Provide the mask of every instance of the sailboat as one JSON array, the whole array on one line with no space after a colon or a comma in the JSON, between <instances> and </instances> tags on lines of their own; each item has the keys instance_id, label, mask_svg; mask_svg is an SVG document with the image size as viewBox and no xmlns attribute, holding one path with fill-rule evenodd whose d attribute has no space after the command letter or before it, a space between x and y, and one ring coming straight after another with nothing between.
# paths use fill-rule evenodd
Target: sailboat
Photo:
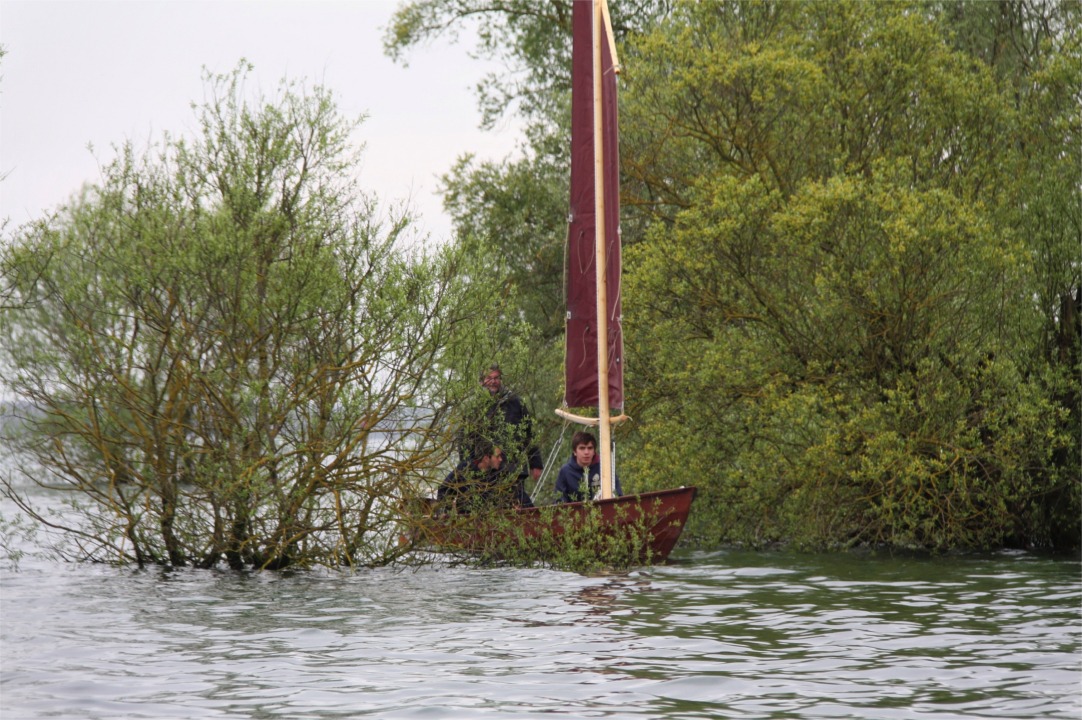
<instances>
[{"instance_id":1,"label":"sailboat","mask_svg":"<svg viewBox=\"0 0 1082 720\"><path fill-rule=\"evenodd\" d=\"M665 562L682 534L697 488L685 487L616 497L612 427L629 419L611 410L623 407L623 347L621 326L618 141L616 90L617 56L605 0L574 0L573 9L571 172L569 225L566 268L565 406L554 411L566 421L598 428L601 483L599 496L582 502L501 511L499 518L436 519L417 528L425 542L447 549L480 550L498 548L508 535L541 551L553 549L583 528L602 540L631 544L631 554L643 562ZM571 411L580 408L596 409L596 416Z\"/></svg>"}]
</instances>

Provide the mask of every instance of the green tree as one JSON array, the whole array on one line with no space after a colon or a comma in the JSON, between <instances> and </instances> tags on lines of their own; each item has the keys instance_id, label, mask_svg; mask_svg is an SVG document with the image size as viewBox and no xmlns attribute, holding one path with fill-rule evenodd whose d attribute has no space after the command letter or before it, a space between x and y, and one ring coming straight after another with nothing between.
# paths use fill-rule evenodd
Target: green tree
<instances>
[{"instance_id":1,"label":"green tree","mask_svg":"<svg viewBox=\"0 0 1082 720\"><path fill-rule=\"evenodd\" d=\"M548 0L544 2L529 0L410 0L399 7L385 33L384 44L387 55L404 63L410 50L440 37L457 40L460 29L471 28L476 32L478 42L475 51L478 56L496 60L505 68L504 73L492 73L476 87L484 126L491 127L512 108L527 120L533 138L549 137L554 129L565 127L570 88L572 0ZM609 3L615 41L643 32L669 10L670 0L614 0Z\"/></svg>"},{"instance_id":2,"label":"green tree","mask_svg":"<svg viewBox=\"0 0 1082 720\"><path fill-rule=\"evenodd\" d=\"M1033 96L1045 99L1042 127L1060 130L1039 148L1028 142L1031 121L988 65L950 46L945 21L922 4L810 3L683 4L671 21L633 47L624 109L626 171L635 204L653 216L648 234L628 252L628 327L644 449L633 466L643 475L659 460L683 481L706 484L699 531L716 539L762 542L791 539L811 544L872 543L927 547L1063 544L1077 539L1079 500L1076 421L1059 391L1077 381L1077 360L1068 375L1034 361L1047 273L1034 273L1033 252L1044 243L1063 250L1078 239L1078 181L1077 104L1062 102L1078 84L1075 37L1066 33L1048 60L1058 73L1032 73ZM1037 246L1014 209L1044 206L1050 184L1061 188ZM1057 287L1069 293L1080 272L1076 260L1059 251ZM1014 181L1020 167L1045 166L1046 191Z\"/></svg>"},{"instance_id":3,"label":"green tree","mask_svg":"<svg viewBox=\"0 0 1082 720\"><path fill-rule=\"evenodd\" d=\"M1082 243L1082 171L1079 166L1082 92L1082 4L1075 1L1042 3L1014 0L995 3L943 3L942 13L956 47L981 59L993 71L999 87L1017 113L1019 124L1004 180L1016 201L1002 203L996 208L1000 225L1016 230L1025 242L1030 276L1018 301L1019 307L1033 310L1024 326L1031 356L1027 361L1027 374L1041 376L1050 394L1072 414L1069 421L1074 436L1082 439L1082 383L1078 382L1082 360L1082 271L1079 261L1079 248ZM1081 465L1082 441L1060 452L1057 465L1074 468ZM1071 502L1062 502L1064 511L1070 511Z\"/></svg>"},{"instance_id":4,"label":"green tree","mask_svg":"<svg viewBox=\"0 0 1082 720\"><path fill-rule=\"evenodd\" d=\"M193 140L168 138L142 155L127 145L103 171L102 180L52 218L21 228L4 248L5 294L16 300L0 314L0 377L24 408L23 425L6 439L19 458L20 473L2 480L3 492L36 520L67 532L66 551L81 559L178 565L278 568L288 565L384 564L399 559L400 501L431 483L448 451L446 409L467 386L448 374L482 334L480 321L493 300L465 282L470 258L454 249L430 255L409 246L408 217L381 221L374 202L356 187L357 158L350 138L358 123L341 117L328 91L284 83L275 97L245 101L245 66L228 76L207 76L208 100L196 113L200 134ZM53 518L41 493L70 501L74 510Z\"/></svg>"}]
</instances>

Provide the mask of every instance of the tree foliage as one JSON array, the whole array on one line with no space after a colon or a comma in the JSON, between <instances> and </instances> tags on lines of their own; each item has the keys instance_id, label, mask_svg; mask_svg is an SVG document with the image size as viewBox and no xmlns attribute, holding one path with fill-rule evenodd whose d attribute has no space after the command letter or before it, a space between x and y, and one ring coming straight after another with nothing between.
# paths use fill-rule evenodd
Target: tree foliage
<instances>
[{"instance_id":1,"label":"tree foliage","mask_svg":"<svg viewBox=\"0 0 1082 720\"><path fill-rule=\"evenodd\" d=\"M1032 118L1010 82L972 54L950 47L949 19L914 4L810 3L684 5L673 20L635 46L624 114L632 158L625 166L635 203L654 218L648 233L629 252L628 322L646 446L635 467L644 475L659 456L671 459L683 481L706 482L709 536L756 543L790 538L813 544L874 543L935 548L1011 544L1062 545L1078 538L1077 388L1077 334L1073 361L1048 363L1038 357L1042 325L1059 325L1051 296L1077 299L1078 181L1077 104L1077 38L1063 30L1057 64L1076 56L1056 77L1029 69L1032 94L1043 98L1042 142L1030 142ZM1060 190L1044 227L1025 231L1027 214L1053 184ZM685 438L669 447L655 439L672 434ZM1034 193L1032 168L1048 181Z\"/></svg>"},{"instance_id":2,"label":"tree foliage","mask_svg":"<svg viewBox=\"0 0 1082 720\"><path fill-rule=\"evenodd\" d=\"M12 306L0 314L3 383L19 397L24 424L6 439L19 458L20 476L3 478L3 492L40 521L65 529L77 541L72 554L83 559L210 567L224 561L233 567L381 564L398 559L398 500L431 481L447 452L445 409L467 385L446 369L465 361L458 340L473 348L489 299L463 280L470 262L461 249L425 254L409 245L407 217L381 221L375 203L356 187L355 121L342 118L327 90L284 83L275 97L246 100L243 65L229 76L207 76L208 100L195 111L200 134L193 140L168 138L142 155L126 145L103 171L103 180L50 219L19 229L3 252ZM53 519L33 491L43 488L75 504L75 512Z\"/></svg>"},{"instance_id":3,"label":"tree foliage","mask_svg":"<svg viewBox=\"0 0 1082 720\"><path fill-rule=\"evenodd\" d=\"M394 59L404 63L411 49L442 37L458 40L460 29L468 27L476 32L478 56L498 60L506 69L503 74L492 73L479 84L477 91L484 124L491 127L513 106L534 128L532 134L536 138L559 127L565 127L570 91L571 31L572 0L415 0L402 4L395 13L384 37L385 50ZM614 0L610 3L614 35L617 40L642 31L668 10L669 0Z\"/></svg>"}]
</instances>

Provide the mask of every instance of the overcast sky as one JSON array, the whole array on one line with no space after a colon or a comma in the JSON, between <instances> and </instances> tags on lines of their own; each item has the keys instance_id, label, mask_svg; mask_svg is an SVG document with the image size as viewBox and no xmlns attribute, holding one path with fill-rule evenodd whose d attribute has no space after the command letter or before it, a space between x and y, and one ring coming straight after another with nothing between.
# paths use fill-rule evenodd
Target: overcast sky
<instances>
[{"instance_id":1,"label":"overcast sky","mask_svg":"<svg viewBox=\"0 0 1082 720\"><path fill-rule=\"evenodd\" d=\"M500 159L512 151L519 135L513 124L494 132L481 132L473 87L489 67L469 57L472 40L455 45L443 42L410 51L408 69L383 56L381 37L398 0L0 0L0 43L8 53L0 63L0 176L0 217L19 225L62 203L84 183L99 179L99 166L114 158L113 146L130 139L141 149L164 133L191 135L195 124L190 102L203 100L202 67L226 74L244 57L256 66L247 83L272 95L283 77L324 85L334 93L344 116L370 115L358 134L366 145L360 177L362 187L386 203L409 198L421 216L422 230L441 240L451 231L437 194L437 178L463 153Z\"/></svg>"}]
</instances>

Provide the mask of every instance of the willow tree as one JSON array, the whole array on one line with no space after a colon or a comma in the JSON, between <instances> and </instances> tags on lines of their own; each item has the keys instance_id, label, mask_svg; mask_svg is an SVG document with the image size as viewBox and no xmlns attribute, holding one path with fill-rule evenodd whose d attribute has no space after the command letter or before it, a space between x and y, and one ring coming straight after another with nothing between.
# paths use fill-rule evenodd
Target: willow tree
<instances>
[{"instance_id":1,"label":"willow tree","mask_svg":"<svg viewBox=\"0 0 1082 720\"><path fill-rule=\"evenodd\" d=\"M374 202L357 188L356 121L341 117L328 91L284 83L273 97L246 98L243 67L228 76L207 76L208 101L195 109L199 133L191 140L167 138L141 155L128 145L103 170L102 179L49 220L20 228L3 249L9 306L0 316L2 382L16 395L22 421L6 440L20 471L3 479L3 492L39 521L67 532L67 550L81 559L209 567L224 562L235 568L387 563L401 553L395 528L400 498L435 474L443 439L435 413L444 404L443 365L454 356L453 334L469 327L487 303L473 306L454 253L427 256L408 245L408 217L381 220ZM53 516L48 507L60 500L74 509Z\"/></svg>"},{"instance_id":2,"label":"willow tree","mask_svg":"<svg viewBox=\"0 0 1082 720\"><path fill-rule=\"evenodd\" d=\"M1078 55L1077 5L1018 6L1021 23L1035 27L1054 15L1039 58L1004 76L979 55L954 46L952 18L922 3L803 2L682 4L667 23L625 53L624 159L629 202L653 218L648 233L627 253L625 290L631 381L640 391L644 452L635 457L641 474L658 462L680 481L705 485L697 515L703 536L754 543L792 539L819 547L863 543L926 548L1077 545L1079 508L1077 314L1059 312L1059 297L1077 298L1079 228ZM1049 325L1073 337L1072 360L1049 362L1043 349Z\"/></svg>"}]
</instances>

